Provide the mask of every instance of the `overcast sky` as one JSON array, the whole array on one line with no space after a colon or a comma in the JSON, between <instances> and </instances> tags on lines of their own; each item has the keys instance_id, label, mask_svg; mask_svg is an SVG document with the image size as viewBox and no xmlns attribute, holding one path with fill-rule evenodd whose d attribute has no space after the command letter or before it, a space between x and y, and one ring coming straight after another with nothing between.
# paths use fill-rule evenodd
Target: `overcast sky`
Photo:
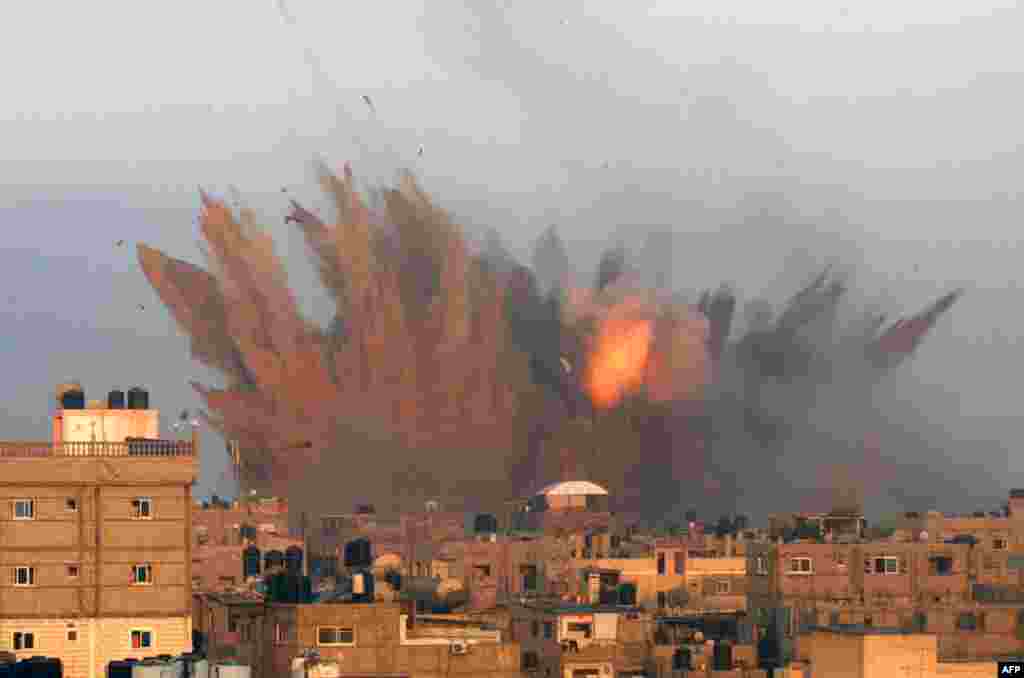
<instances>
[{"instance_id":1,"label":"overcast sky","mask_svg":"<svg viewBox=\"0 0 1024 678\"><path fill-rule=\"evenodd\" d=\"M0 218L7 240L0 256L5 373L0 420L6 439L45 438L54 384L79 377L92 398L114 386L149 385L156 405L169 413L199 404L184 382L212 377L189 360L186 343L136 267L133 243L140 240L197 263L197 184L223 193L233 183L262 213L279 242L310 315L326 320L329 306L316 286L299 237L283 224L282 186L314 208L323 205L309 168L315 154L338 166L351 159L358 175L379 182L406 166L470 227L496 226L518 253L548 224L558 223L586 270L611 237L638 243L645 228L673 228L674 284L687 290L733 281L746 299L763 293L780 300L818 266L832 261L854 272L864 300L896 314L912 312L953 286L967 286L968 293L894 385L894 398L921 391L921 417L942 418L951 435L936 456L980 465L991 472L991 487L972 488L976 496L1000 496L1024 469L1019 457L1017 293L1024 57L1019 41L1024 15L1015 2L750 1L517 3L390 1L355 3L259 0L73 3L38 0L10 4L0 25L0 59L6 66L0 121ZM200 493L227 487L220 442L208 435Z\"/></svg>"}]
</instances>

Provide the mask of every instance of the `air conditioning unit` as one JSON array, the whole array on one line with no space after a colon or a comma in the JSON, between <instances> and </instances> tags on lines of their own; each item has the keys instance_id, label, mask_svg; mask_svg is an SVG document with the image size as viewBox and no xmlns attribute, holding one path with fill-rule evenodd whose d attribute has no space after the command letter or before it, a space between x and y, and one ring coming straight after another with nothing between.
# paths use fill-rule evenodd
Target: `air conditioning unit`
<instances>
[{"instance_id":1,"label":"air conditioning unit","mask_svg":"<svg viewBox=\"0 0 1024 678\"><path fill-rule=\"evenodd\" d=\"M461 641L455 641L450 644L449 649L451 655L464 655L468 653L468 647L466 643Z\"/></svg>"}]
</instances>

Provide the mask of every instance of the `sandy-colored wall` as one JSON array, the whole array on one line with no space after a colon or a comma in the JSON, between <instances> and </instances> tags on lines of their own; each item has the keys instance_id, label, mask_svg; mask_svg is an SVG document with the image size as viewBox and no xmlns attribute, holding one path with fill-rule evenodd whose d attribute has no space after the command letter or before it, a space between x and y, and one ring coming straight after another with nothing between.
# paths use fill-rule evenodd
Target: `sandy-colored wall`
<instances>
[{"instance_id":1,"label":"sandy-colored wall","mask_svg":"<svg viewBox=\"0 0 1024 678\"><path fill-rule=\"evenodd\" d=\"M131 657L142 658L165 654L176 655L191 650L191 631L189 618L175 618L97 619L88 618L70 619L18 619L8 618L0 620L0 649L13 651L12 640L14 631L34 633L35 648L15 653L19 659L38 655L61 658L65 678L100 678L106 675L106 668L110 661ZM134 629L149 630L153 632L154 648L146 650L132 650L129 633ZM73 629L78 636L73 640L68 640L68 631ZM90 660L95 672L90 677Z\"/></svg>"},{"instance_id":2,"label":"sandy-colored wall","mask_svg":"<svg viewBox=\"0 0 1024 678\"><path fill-rule=\"evenodd\" d=\"M159 439L159 412L155 410L91 410L63 410L59 416L63 442L123 442L129 437Z\"/></svg>"},{"instance_id":3,"label":"sandy-colored wall","mask_svg":"<svg viewBox=\"0 0 1024 678\"><path fill-rule=\"evenodd\" d=\"M940 677L961 678L987 678L997 675L997 663L994 661L977 661L975 662L941 662L937 664L936 673L935 675Z\"/></svg>"}]
</instances>

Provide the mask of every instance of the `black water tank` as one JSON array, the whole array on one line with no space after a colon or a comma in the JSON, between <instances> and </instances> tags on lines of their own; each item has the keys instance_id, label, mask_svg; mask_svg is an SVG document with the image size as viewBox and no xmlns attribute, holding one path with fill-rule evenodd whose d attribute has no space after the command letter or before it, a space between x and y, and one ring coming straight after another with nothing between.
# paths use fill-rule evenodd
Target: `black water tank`
<instances>
[{"instance_id":1,"label":"black water tank","mask_svg":"<svg viewBox=\"0 0 1024 678\"><path fill-rule=\"evenodd\" d=\"M17 664L15 668L15 674L16 678L63 678L63 670L62 663L58 658L34 657L22 661Z\"/></svg>"},{"instance_id":2,"label":"black water tank","mask_svg":"<svg viewBox=\"0 0 1024 678\"><path fill-rule=\"evenodd\" d=\"M303 555L303 551L300 547L293 545L286 548L285 557L287 571L291 574L298 575L302 574Z\"/></svg>"},{"instance_id":3,"label":"black water tank","mask_svg":"<svg viewBox=\"0 0 1024 678\"><path fill-rule=\"evenodd\" d=\"M108 392L108 409L125 409L125 394L123 390L115 389Z\"/></svg>"},{"instance_id":4,"label":"black water tank","mask_svg":"<svg viewBox=\"0 0 1024 678\"><path fill-rule=\"evenodd\" d=\"M264 569L270 569L284 565L285 559L284 554L278 550L273 550L265 552L264 556Z\"/></svg>"},{"instance_id":5,"label":"black water tank","mask_svg":"<svg viewBox=\"0 0 1024 678\"><path fill-rule=\"evenodd\" d=\"M72 389L65 392L61 395L61 405L63 409L85 409L86 402L84 390L76 389Z\"/></svg>"},{"instance_id":6,"label":"black water tank","mask_svg":"<svg viewBox=\"0 0 1024 678\"><path fill-rule=\"evenodd\" d=\"M127 391L127 403L128 409L139 410L149 410L149 394L147 390L141 387L133 387Z\"/></svg>"},{"instance_id":7,"label":"black water tank","mask_svg":"<svg viewBox=\"0 0 1024 678\"><path fill-rule=\"evenodd\" d=\"M247 579L251 577L258 577L260 573L261 553L259 549L254 545L249 545L243 552L243 579Z\"/></svg>"},{"instance_id":8,"label":"black water tank","mask_svg":"<svg viewBox=\"0 0 1024 678\"><path fill-rule=\"evenodd\" d=\"M475 516L474 525L474 532L477 534L496 534L498 531L498 525L497 518L491 514L479 514Z\"/></svg>"},{"instance_id":9,"label":"black water tank","mask_svg":"<svg viewBox=\"0 0 1024 678\"><path fill-rule=\"evenodd\" d=\"M352 568L363 568L372 566L372 551L370 541L365 538L358 538L347 543L345 547L345 567Z\"/></svg>"}]
</instances>

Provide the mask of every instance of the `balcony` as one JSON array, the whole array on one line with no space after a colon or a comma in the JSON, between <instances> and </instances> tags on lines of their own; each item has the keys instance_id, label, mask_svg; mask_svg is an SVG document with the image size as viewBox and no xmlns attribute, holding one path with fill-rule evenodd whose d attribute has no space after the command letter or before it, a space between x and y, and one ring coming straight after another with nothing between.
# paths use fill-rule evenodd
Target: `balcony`
<instances>
[{"instance_id":1,"label":"balcony","mask_svg":"<svg viewBox=\"0 0 1024 678\"><path fill-rule=\"evenodd\" d=\"M63 443L41 442L0 442L0 458L48 458L71 457L81 458L110 457L192 457L196 452L192 441L164 440L147 440L127 442L67 442Z\"/></svg>"}]
</instances>

